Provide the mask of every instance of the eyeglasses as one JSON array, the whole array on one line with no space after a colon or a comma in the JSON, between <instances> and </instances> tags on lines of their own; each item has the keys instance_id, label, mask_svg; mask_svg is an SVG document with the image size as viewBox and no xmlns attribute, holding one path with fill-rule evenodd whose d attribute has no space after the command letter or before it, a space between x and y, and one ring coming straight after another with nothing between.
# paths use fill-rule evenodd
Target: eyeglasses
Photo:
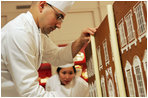
<instances>
[{"instance_id":1,"label":"eyeglasses","mask_svg":"<svg viewBox=\"0 0 148 98\"><path fill-rule=\"evenodd\" d=\"M63 14L60 13L55 10L52 5L51 5L47 3L55 12L56 14L55 13L57 21L63 22L64 17Z\"/></svg>"}]
</instances>

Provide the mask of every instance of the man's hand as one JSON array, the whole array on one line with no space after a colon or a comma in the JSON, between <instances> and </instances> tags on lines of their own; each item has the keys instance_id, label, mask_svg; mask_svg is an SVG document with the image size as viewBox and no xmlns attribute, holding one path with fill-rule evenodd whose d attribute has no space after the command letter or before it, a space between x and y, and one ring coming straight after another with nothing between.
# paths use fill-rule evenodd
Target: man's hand
<instances>
[{"instance_id":1,"label":"man's hand","mask_svg":"<svg viewBox=\"0 0 148 98\"><path fill-rule=\"evenodd\" d=\"M79 38L79 39L82 45L83 43L83 45L90 40L90 35L94 35L96 31L96 28L87 28L83 30L80 37Z\"/></svg>"},{"instance_id":2,"label":"man's hand","mask_svg":"<svg viewBox=\"0 0 148 98\"><path fill-rule=\"evenodd\" d=\"M80 50L83 46L84 44L90 40L90 35L94 35L96 31L97 28L87 28L83 30L79 38L72 43L72 56L75 57L75 56Z\"/></svg>"}]
</instances>

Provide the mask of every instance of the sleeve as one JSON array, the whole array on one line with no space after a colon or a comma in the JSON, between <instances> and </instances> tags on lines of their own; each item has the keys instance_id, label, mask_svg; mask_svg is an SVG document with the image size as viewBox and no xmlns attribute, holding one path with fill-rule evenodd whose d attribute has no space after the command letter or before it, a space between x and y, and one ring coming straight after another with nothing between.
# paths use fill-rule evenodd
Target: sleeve
<instances>
[{"instance_id":1,"label":"sleeve","mask_svg":"<svg viewBox=\"0 0 148 98\"><path fill-rule=\"evenodd\" d=\"M81 95L79 96L84 97L89 97L89 90L88 83L80 77L79 78L78 76L77 81L79 84L79 89L81 93Z\"/></svg>"},{"instance_id":2,"label":"sleeve","mask_svg":"<svg viewBox=\"0 0 148 98\"><path fill-rule=\"evenodd\" d=\"M62 48L56 46L51 40L51 39L45 36L44 39L44 44L43 48L44 46L43 50L44 48L43 56L43 60L47 61L48 62L52 65L57 66L63 65L69 63L73 63L72 51L71 47L72 43L68 44L66 47L62 47Z\"/></svg>"},{"instance_id":3,"label":"sleeve","mask_svg":"<svg viewBox=\"0 0 148 98\"><path fill-rule=\"evenodd\" d=\"M52 80L49 78L46 83L45 89L47 90L45 91L51 91L50 83L51 85L50 81Z\"/></svg>"},{"instance_id":4,"label":"sleeve","mask_svg":"<svg viewBox=\"0 0 148 98\"><path fill-rule=\"evenodd\" d=\"M42 86L40 86L38 81L37 80L38 76L37 67L38 66L36 62L36 58L37 52L34 39L33 36L32 36L21 30L10 29L9 27L9 35L7 34L6 44L7 44L6 48L7 52L7 60L8 62L7 67L11 75L13 81L16 87L16 89L21 96L26 97L51 97L57 96L59 95L55 92L46 92Z\"/></svg>"}]
</instances>

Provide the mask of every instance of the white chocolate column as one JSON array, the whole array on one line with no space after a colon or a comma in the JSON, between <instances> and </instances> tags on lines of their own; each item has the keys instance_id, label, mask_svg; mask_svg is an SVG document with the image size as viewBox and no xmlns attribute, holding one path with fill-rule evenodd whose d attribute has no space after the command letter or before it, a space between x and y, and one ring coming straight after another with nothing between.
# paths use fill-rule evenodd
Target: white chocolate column
<instances>
[{"instance_id":1,"label":"white chocolate column","mask_svg":"<svg viewBox=\"0 0 148 98\"><path fill-rule=\"evenodd\" d=\"M126 97L125 84L124 83L123 74L121 66L120 56L119 53L119 49L117 41L117 37L116 33L117 35L115 26L114 15L112 5L107 5L108 16L109 28L110 31L111 45L113 53L115 66L115 70L117 74L117 79L119 91L120 97Z\"/></svg>"}]
</instances>

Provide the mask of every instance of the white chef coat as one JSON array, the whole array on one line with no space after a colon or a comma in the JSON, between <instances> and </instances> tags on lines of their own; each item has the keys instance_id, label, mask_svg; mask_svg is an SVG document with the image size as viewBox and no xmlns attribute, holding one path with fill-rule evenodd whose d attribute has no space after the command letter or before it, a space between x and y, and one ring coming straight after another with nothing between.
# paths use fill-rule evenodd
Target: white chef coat
<instances>
[{"instance_id":1,"label":"white chef coat","mask_svg":"<svg viewBox=\"0 0 148 98\"><path fill-rule=\"evenodd\" d=\"M37 71L40 66L42 60L49 62L50 62L50 64L55 66L67 64L65 63L72 63L73 61L72 62L71 44L64 48L58 48L49 38L42 34L40 32L33 18L32 14L28 11L27 13L24 13L20 15L11 21L2 28L1 33L1 92L2 96L16 96L14 97L21 96L56 96L56 92L46 92L42 86L40 86L37 80L38 78L38 71Z\"/></svg>"},{"instance_id":2,"label":"white chef coat","mask_svg":"<svg viewBox=\"0 0 148 98\"><path fill-rule=\"evenodd\" d=\"M80 77L78 76L77 76L67 85L66 86L62 85L61 84L59 77L59 76L60 75L56 74L54 75L47 80L46 85L46 90L49 91L58 91L56 92L62 96L59 97L89 97L89 92L88 83Z\"/></svg>"}]
</instances>

